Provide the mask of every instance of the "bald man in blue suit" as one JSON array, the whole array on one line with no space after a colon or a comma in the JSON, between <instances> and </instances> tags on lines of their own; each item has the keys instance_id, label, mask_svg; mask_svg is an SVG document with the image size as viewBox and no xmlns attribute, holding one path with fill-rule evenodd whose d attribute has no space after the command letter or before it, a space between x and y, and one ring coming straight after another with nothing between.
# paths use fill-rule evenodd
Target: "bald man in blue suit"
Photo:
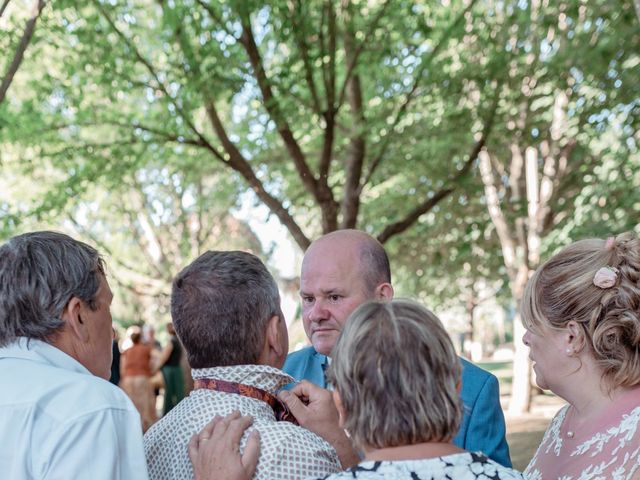
<instances>
[{"instance_id":1,"label":"bald man in blue suit","mask_svg":"<svg viewBox=\"0 0 640 480\"><path fill-rule=\"evenodd\" d=\"M330 360L330 354L350 313L361 304L369 300L389 300L393 297L389 261L382 245L366 233L355 230L340 230L326 235L315 241L308 249L303 260L300 290L304 328L312 345L289 355L282 369L298 381L307 380L324 388L331 387L326 384L325 370ZM463 367L462 376L461 396L464 404L464 416L459 430L454 439L454 445L469 451L481 451L502 465L511 466L508 446L506 442L504 417L499 400L499 386L496 377L465 360L460 358Z\"/></svg>"}]
</instances>

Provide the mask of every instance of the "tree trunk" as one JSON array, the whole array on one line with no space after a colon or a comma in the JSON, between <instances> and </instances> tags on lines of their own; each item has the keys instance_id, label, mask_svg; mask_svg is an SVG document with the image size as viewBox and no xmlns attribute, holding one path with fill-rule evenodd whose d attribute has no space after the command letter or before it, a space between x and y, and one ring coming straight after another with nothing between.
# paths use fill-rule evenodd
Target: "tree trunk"
<instances>
[{"instance_id":1,"label":"tree trunk","mask_svg":"<svg viewBox=\"0 0 640 480\"><path fill-rule=\"evenodd\" d=\"M521 340L525 330L522 324L520 312L518 311L514 318L514 339L515 351L513 365L513 379L512 384L511 397L508 410L510 414L521 414L530 411L532 390L531 387L531 363L529 359L529 349Z\"/></svg>"},{"instance_id":2,"label":"tree trunk","mask_svg":"<svg viewBox=\"0 0 640 480\"><path fill-rule=\"evenodd\" d=\"M23 59L26 50L33 35L37 21L46 3L44 0L39 0L33 3L30 17L26 24L23 35L17 47L12 60L0 84L0 103L2 103L4 99L8 89L11 84L16 73ZM8 3L7 1L3 6L3 14Z\"/></svg>"},{"instance_id":3,"label":"tree trunk","mask_svg":"<svg viewBox=\"0 0 640 480\"><path fill-rule=\"evenodd\" d=\"M521 414L530 411L532 390L531 387L531 362L529 358L529 348L522 341L525 330L521 320L521 303L524 289L528 280L530 271L527 267L524 266L519 269L518 274L512 282L512 292L516 305L516 313L513 321L514 329L514 338L513 338L515 350L513 365L513 375L511 397L508 410L510 414Z\"/></svg>"},{"instance_id":4,"label":"tree trunk","mask_svg":"<svg viewBox=\"0 0 640 480\"><path fill-rule=\"evenodd\" d=\"M475 326L474 324L475 310L478 304L473 286L472 286L468 294L466 304L467 323L463 339L463 353L470 361L473 357L473 347Z\"/></svg>"}]
</instances>

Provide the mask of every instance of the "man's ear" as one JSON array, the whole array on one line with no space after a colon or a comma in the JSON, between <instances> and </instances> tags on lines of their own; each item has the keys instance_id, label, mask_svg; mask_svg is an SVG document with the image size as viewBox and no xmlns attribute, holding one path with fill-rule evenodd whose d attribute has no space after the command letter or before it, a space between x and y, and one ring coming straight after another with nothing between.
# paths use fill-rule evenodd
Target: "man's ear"
<instances>
[{"instance_id":1,"label":"man's ear","mask_svg":"<svg viewBox=\"0 0 640 480\"><path fill-rule=\"evenodd\" d=\"M335 388L332 392L333 401L338 412L339 418L339 426L344 429L346 418L346 412L345 412L341 397L338 391Z\"/></svg>"},{"instance_id":2,"label":"man's ear","mask_svg":"<svg viewBox=\"0 0 640 480\"><path fill-rule=\"evenodd\" d=\"M83 303L79 298L74 296L69 301L63 310L62 319L71 333L79 340L84 343L84 342L88 341L89 337L87 326L82 317L82 313L84 312Z\"/></svg>"},{"instance_id":3,"label":"man's ear","mask_svg":"<svg viewBox=\"0 0 640 480\"><path fill-rule=\"evenodd\" d=\"M393 286L389 283L382 283L376 287L375 294L375 299L383 301L392 301L394 294Z\"/></svg>"},{"instance_id":4,"label":"man's ear","mask_svg":"<svg viewBox=\"0 0 640 480\"><path fill-rule=\"evenodd\" d=\"M266 337L266 341L268 345L269 350L273 351L278 357L284 356L287 353L283 351L283 339L281 338L282 330L280 327L280 322L282 321L279 315L274 315L269 319L267 328Z\"/></svg>"}]
</instances>

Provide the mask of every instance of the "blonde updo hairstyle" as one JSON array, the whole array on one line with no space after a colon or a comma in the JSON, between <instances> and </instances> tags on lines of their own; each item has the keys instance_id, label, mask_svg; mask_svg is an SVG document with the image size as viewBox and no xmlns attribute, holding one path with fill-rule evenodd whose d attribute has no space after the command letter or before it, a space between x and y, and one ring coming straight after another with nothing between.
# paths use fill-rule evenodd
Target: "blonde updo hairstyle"
<instances>
[{"instance_id":1,"label":"blonde updo hairstyle","mask_svg":"<svg viewBox=\"0 0 640 480\"><path fill-rule=\"evenodd\" d=\"M599 239L589 239L576 242L565 248L539 268L530 279L525 290L522 303L522 316L524 327L536 334L543 324L553 329L564 329L572 319L580 325L584 334L583 343L577 350L588 349L603 372L603 379L608 389L633 387L640 384L640 241L635 233L625 233L605 240ZM613 267L619 270L613 287L601 288L593 284L595 274L601 267Z\"/></svg>"},{"instance_id":2,"label":"blonde updo hairstyle","mask_svg":"<svg viewBox=\"0 0 640 480\"><path fill-rule=\"evenodd\" d=\"M369 302L360 306L351 314L333 351L331 364L328 370L328 378L340 394L346 414L344 427L359 448L379 448L409 445L431 441L449 441L458 430L462 413L462 405L458 389L461 376L461 365L449 336L440 321L433 313L414 301L397 299L390 302Z\"/></svg>"}]
</instances>

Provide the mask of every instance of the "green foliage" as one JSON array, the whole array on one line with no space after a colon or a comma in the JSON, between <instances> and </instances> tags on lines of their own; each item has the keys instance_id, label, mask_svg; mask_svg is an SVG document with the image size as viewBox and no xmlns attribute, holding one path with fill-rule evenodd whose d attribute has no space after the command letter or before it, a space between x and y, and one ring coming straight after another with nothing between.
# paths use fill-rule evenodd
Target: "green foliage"
<instances>
[{"instance_id":1,"label":"green foliage","mask_svg":"<svg viewBox=\"0 0 640 480\"><path fill-rule=\"evenodd\" d=\"M635 228L638 208L639 28L631 0L538 2L516 1L283 1L200 0L93 2L58 1L46 9L6 102L0 106L0 150L5 188L0 197L0 213L6 233L42 222L73 221L137 268L146 264L130 252L150 247L137 241L143 228L137 214L143 211L158 237L171 239L164 271L142 268L143 276L170 278L169 271L209 244L189 236L186 219L201 218L206 238L212 225L227 222L226 212L249 200L265 204L302 248L318 234L336 228L359 227L381 237L390 251L399 290L438 303L457 302L478 282L506 286L507 274L474 157L483 145L494 159L498 184L507 200L504 212L510 226L527 217L526 195L513 196L508 170L514 146L523 152L532 146L543 159L572 145L566 174L556 188L543 236L543 256L578 236ZM0 48L10 50L18 39L21 22L11 20L0 38ZM554 126L560 108L564 120L560 127Z\"/></svg>"}]
</instances>

